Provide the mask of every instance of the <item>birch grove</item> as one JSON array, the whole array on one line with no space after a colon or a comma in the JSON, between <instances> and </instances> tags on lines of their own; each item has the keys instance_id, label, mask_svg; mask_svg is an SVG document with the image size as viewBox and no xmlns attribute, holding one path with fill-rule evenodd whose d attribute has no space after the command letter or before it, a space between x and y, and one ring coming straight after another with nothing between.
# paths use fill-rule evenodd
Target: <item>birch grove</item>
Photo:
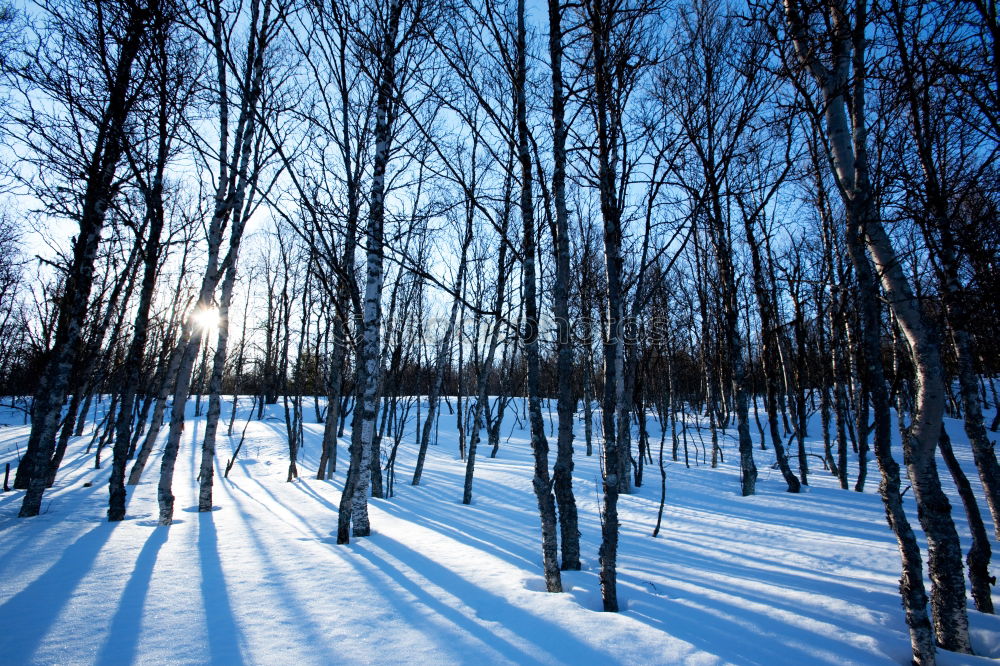
<instances>
[{"instance_id":1,"label":"birch grove","mask_svg":"<svg viewBox=\"0 0 1000 666\"><path fill-rule=\"evenodd\" d=\"M670 538L671 468L736 469L740 482L717 488L750 508L772 487L783 501L812 500L816 481L828 474L835 493L877 492L899 557L900 595L914 663L933 664L940 649L971 655L970 609L992 614L990 561L1000 534L1000 469L996 456L1000 308L998 34L995 2L933 0L768 0L761 2L614 0L324 0L40 0L29 13L0 3L3 167L0 182L0 387L29 427L13 476L23 519L45 513L46 489L61 482L65 452L84 442L96 468L110 467L107 520L132 518L128 494L157 467L158 525L175 522L178 459L197 419L197 512L209 512L253 422L271 422L287 445L288 488L305 486L304 449L320 442L308 477L339 492L328 522L339 546L383 530L373 506L431 494L439 481L428 461L446 455L465 480L453 510L471 512L495 490L476 475L507 454L515 424L529 434L534 523L518 526L536 545L532 561L549 592L572 591L579 571L595 570L603 611L628 610L619 586L619 549L642 491L660 498L653 538ZM962 471L948 418L960 419L975 467ZM599 461L599 479L578 475L583 455ZM870 454L878 470L877 491L867 474Z\"/></svg>"}]
</instances>

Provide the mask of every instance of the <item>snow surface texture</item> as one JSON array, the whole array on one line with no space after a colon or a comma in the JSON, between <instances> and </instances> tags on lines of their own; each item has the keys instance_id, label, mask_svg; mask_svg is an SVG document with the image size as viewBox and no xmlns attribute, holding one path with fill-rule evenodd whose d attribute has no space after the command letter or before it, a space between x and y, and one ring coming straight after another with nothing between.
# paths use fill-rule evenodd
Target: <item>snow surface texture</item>
<instances>
[{"instance_id":1,"label":"snow surface texture","mask_svg":"<svg viewBox=\"0 0 1000 666\"><path fill-rule=\"evenodd\" d=\"M347 439L342 439L336 479L315 481L322 425L307 423L297 482L287 483L287 440L279 406L248 426L246 444L227 481L220 477L250 408L243 398L232 439L220 432L214 512L198 514L196 471L205 419L190 416L175 477L176 521L168 528L156 526L159 453L152 456L140 485L129 489L128 520L113 525L106 522L108 468L93 470L93 456L83 454L90 436L73 440L55 488L46 494L42 516L19 520L20 492L0 494L0 664L148 663L283 664L397 663L636 664L793 664L908 663L909 647L898 590L899 558L877 494L878 472L872 462L866 494L843 491L813 457L808 493L788 495L769 451L754 450L761 473L756 496L741 499L735 442L723 439L726 460L718 469L670 462L667 437L667 503L660 538L650 538L659 498L659 471L647 466L644 486L620 500L619 595L622 613L600 613L597 550L599 540L598 451L589 459L577 437L575 481L585 570L563 573L564 594L546 594L541 574L539 522L530 482L532 464L527 434L508 410L497 460L480 444L472 506L460 504L464 465L458 458L455 418L443 404L437 445L430 447L421 486L409 486L415 454L412 418L398 456L396 497L370 501L373 535L342 547L335 544L337 508L347 462ZM978 614L969 603L974 647L978 655L1000 656L1000 618ZM0 428L0 467L27 438L20 414L0 413L10 426ZM957 454L981 494L960 422L947 421ZM949 478L947 486L964 547L969 544L965 516ZM940 653L941 664L992 663L992 659ZM650 441L656 454L660 425L650 417ZM911 493L906 494L908 517L918 530ZM812 439L811 452L822 453L822 443Z\"/></svg>"}]
</instances>

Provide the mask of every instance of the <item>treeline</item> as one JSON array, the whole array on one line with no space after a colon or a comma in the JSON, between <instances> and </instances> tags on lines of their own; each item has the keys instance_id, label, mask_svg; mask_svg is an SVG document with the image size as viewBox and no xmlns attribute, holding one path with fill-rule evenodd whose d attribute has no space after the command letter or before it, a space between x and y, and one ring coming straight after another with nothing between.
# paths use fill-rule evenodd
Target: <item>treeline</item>
<instances>
[{"instance_id":1,"label":"treeline","mask_svg":"<svg viewBox=\"0 0 1000 666\"><path fill-rule=\"evenodd\" d=\"M604 609L616 611L617 500L666 457L717 466L727 430L734 428L742 495L756 492L755 448L771 448L789 492L798 492L814 473L833 473L844 489L864 490L871 460L902 562L901 592L916 663L934 663L935 646L970 653L963 554L936 463L939 448L957 485L973 536L967 571L976 608L990 613L989 534L943 429L944 414L963 418L989 512L1000 526L1000 473L982 409L997 402L999 257L1000 34L995 3L984 0L787 0L729 4L714 1L592 0L525 5L525 0L39 0L28 8L0 10L3 81L3 188L8 201L0 228L0 387L30 419L31 433L16 477L25 517L37 515L72 436L82 436L90 418L98 465L105 446L111 461L109 520L124 519L126 492L163 442L158 492L161 524L172 523L173 473L190 395L206 418L199 475L201 510L210 510L223 395L233 394L228 433L239 397L284 407L292 482L305 419L325 423L319 479L336 475L337 437L352 427L338 520L338 543L369 534L367 497L392 495L398 446L417 447L416 485L436 420L456 417L470 503L480 436L497 455L501 422L514 397L524 397L530 429L546 588L561 591L560 571L581 567L573 474L574 440L603 458L601 578ZM904 510L900 459L917 504L932 586L924 589L924 557ZM687 433L694 418L707 421L709 446L694 446ZM809 418L820 414L822 453L807 448ZM557 402L558 424L543 420L542 399ZM650 442L650 417L658 419L665 438ZM408 423L419 424L417 442L401 442ZM891 450L895 415L904 450ZM102 421L89 414L101 400L110 401Z\"/></svg>"}]
</instances>

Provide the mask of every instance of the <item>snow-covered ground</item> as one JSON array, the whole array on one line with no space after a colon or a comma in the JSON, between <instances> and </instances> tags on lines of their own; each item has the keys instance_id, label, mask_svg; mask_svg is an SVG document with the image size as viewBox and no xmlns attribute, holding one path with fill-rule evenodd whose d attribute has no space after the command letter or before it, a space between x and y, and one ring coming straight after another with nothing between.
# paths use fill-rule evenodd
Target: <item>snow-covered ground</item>
<instances>
[{"instance_id":1,"label":"snow-covered ground","mask_svg":"<svg viewBox=\"0 0 1000 666\"><path fill-rule=\"evenodd\" d=\"M339 547L334 538L347 446L342 439L338 473L333 481L314 480L322 425L307 422L297 481L286 484L287 448L282 410L273 407L263 421L250 421L243 450L227 481L220 476L250 407L243 399L234 438L220 437L214 512L198 514L195 471L204 418L190 418L175 478L176 520L170 528L156 526L159 456L153 454L141 484L130 491L127 521L112 525L105 521L108 467L97 471L84 451L89 437L74 439L55 488L47 493L42 516L19 520L20 491L0 494L0 664L236 663L275 664L394 663L736 664L907 663L909 648L897 587L900 561L877 494L878 471L872 462L866 494L841 490L813 457L809 492L788 495L769 451L755 450L760 476L757 496L740 498L734 442L724 440L725 462L717 469L668 462L666 507L661 535L651 538L659 497L659 471L647 466L644 486L620 501L619 595L622 613L602 613L596 561L599 539L598 456L587 457L577 439L575 487L580 514L584 571L563 573L564 594L546 594L541 576L538 516L530 483L532 462L527 437L509 410L498 459L479 453L472 506L460 504L464 465L458 458L454 418L443 409L438 444L430 448L421 486L409 485L415 456L413 420L398 454L396 497L370 500L373 535ZM1000 657L1000 618L978 614L969 604L977 654ZM0 467L27 436L19 414L0 412L10 425L0 428ZM980 491L960 422L948 421L956 452ZM959 530L967 547L969 534L961 505L947 480ZM940 654L942 664L987 663L989 659ZM650 418L651 443L659 444L659 425ZM909 519L919 528L909 492Z\"/></svg>"}]
</instances>

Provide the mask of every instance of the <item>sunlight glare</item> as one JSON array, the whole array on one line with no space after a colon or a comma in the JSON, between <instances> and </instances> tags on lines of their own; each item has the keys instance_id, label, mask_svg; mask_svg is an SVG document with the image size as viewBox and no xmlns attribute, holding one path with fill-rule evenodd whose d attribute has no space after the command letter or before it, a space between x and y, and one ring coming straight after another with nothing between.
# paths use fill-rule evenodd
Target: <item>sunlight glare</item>
<instances>
[{"instance_id":1,"label":"sunlight glare","mask_svg":"<svg viewBox=\"0 0 1000 666\"><path fill-rule=\"evenodd\" d=\"M218 329L220 322L220 317L218 309L214 308L199 308L194 312L192 316L195 324L200 330L208 332Z\"/></svg>"}]
</instances>

